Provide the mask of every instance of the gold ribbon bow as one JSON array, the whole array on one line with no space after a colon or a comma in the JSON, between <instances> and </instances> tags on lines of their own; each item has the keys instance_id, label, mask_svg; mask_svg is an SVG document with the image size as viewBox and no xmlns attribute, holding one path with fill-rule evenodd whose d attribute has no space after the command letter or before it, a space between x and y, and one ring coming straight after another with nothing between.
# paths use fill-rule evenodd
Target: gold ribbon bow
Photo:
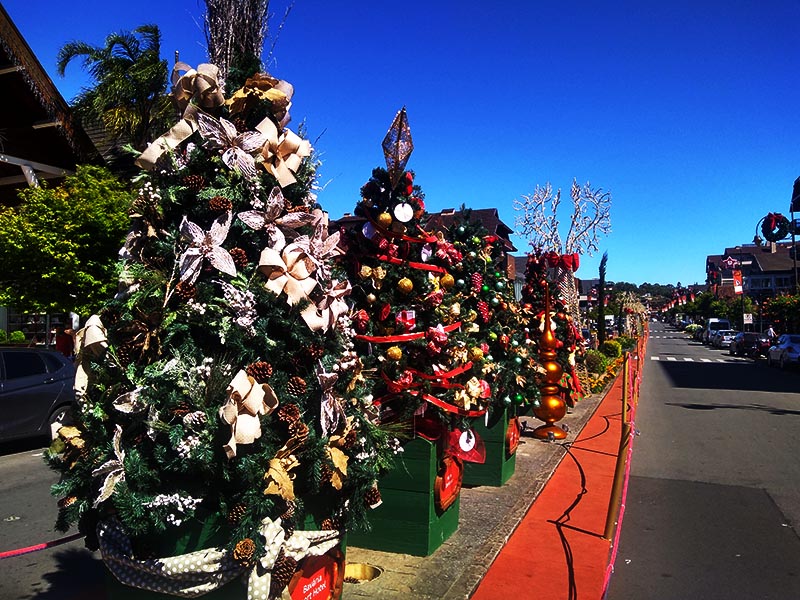
<instances>
[{"instance_id":1,"label":"gold ribbon bow","mask_svg":"<svg viewBox=\"0 0 800 600\"><path fill-rule=\"evenodd\" d=\"M278 405L277 395L268 384L259 384L242 369L236 375L227 388L228 400L219 410L219 417L231 427L231 438L224 448L229 459L235 457L237 444L249 444L261 436L260 415L266 415L272 412Z\"/></svg>"},{"instance_id":2,"label":"gold ribbon bow","mask_svg":"<svg viewBox=\"0 0 800 600\"><path fill-rule=\"evenodd\" d=\"M303 158L310 156L312 148L309 141L301 138L286 127L281 133L271 118L267 117L256 126L256 130L266 136L267 140L262 149L263 164L267 171L275 177L282 189L296 182L294 174L301 166Z\"/></svg>"},{"instance_id":3,"label":"gold ribbon bow","mask_svg":"<svg viewBox=\"0 0 800 600\"><path fill-rule=\"evenodd\" d=\"M172 77L172 95L179 109L184 112L192 100L203 109L211 109L219 107L224 103L225 99L218 81L219 70L216 65L206 63L198 65L197 70L182 62L177 62L173 68ZM182 76L181 71L185 72Z\"/></svg>"},{"instance_id":4,"label":"gold ribbon bow","mask_svg":"<svg viewBox=\"0 0 800 600\"><path fill-rule=\"evenodd\" d=\"M351 287L349 281L334 281L321 300L317 304L312 303L302 312L302 316L309 328L313 331L327 331L333 328L341 315L348 312L348 305L343 299L351 293Z\"/></svg>"},{"instance_id":5,"label":"gold ribbon bow","mask_svg":"<svg viewBox=\"0 0 800 600\"><path fill-rule=\"evenodd\" d=\"M266 287L277 296L286 291L288 304L292 306L308 296L317 284L316 280L310 277L315 269L313 262L304 251L291 243L280 253L271 248L264 249L260 257L258 269L267 277Z\"/></svg>"},{"instance_id":6,"label":"gold ribbon bow","mask_svg":"<svg viewBox=\"0 0 800 600\"><path fill-rule=\"evenodd\" d=\"M173 97L179 108L183 111L182 118L167 132L151 143L134 163L145 171L153 169L159 157L166 152L172 150L198 129L196 114L202 109L211 109L221 106L225 100L217 80L218 68L211 64L200 64L196 70L179 61L173 69L172 77L173 87ZM180 71L186 71L181 77Z\"/></svg>"},{"instance_id":7,"label":"gold ribbon bow","mask_svg":"<svg viewBox=\"0 0 800 600\"><path fill-rule=\"evenodd\" d=\"M75 376L74 389L79 400L85 393L88 386L88 374L83 364L85 356L100 356L106 351L108 344L106 330L99 316L93 314L87 321L84 327L76 333L76 343Z\"/></svg>"}]
</instances>

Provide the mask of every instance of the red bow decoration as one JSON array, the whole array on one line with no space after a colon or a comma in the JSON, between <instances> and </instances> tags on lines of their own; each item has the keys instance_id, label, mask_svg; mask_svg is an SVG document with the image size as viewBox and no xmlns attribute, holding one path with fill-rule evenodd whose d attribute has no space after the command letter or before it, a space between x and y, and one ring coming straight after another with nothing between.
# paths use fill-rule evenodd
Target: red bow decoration
<instances>
[{"instance_id":1,"label":"red bow decoration","mask_svg":"<svg viewBox=\"0 0 800 600\"><path fill-rule=\"evenodd\" d=\"M550 268L555 268L559 267L574 272L578 270L580 262L580 255L576 253L559 255L558 253L552 251L544 254L544 257L547 263Z\"/></svg>"},{"instance_id":2,"label":"red bow decoration","mask_svg":"<svg viewBox=\"0 0 800 600\"><path fill-rule=\"evenodd\" d=\"M769 212L766 218L766 223L769 229L773 230L777 228L779 224L784 218L782 214L778 213L773 213Z\"/></svg>"},{"instance_id":3,"label":"red bow decoration","mask_svg":"<svg viewBox=\"0 0 800 600\"><path fill-rule=\"evenodd\" d=\"M425 336L428 341L427 348L430 354L437 354L442 351L448 339L448 335L443 326L440 323L438 326L429 328L426 333Z\"/></svg>"},{"instance_id":4,"label":"red bow decoration","mask_svg":"<svg viewBox=\"0 0 800 600\"><path fill-rule=\"evenodd\" d=\"M387 390L391 393L398 393L408 389L414 386L414 373L410 370L407 369L402 373L398 379L393 381L387 379Z\"/></svg>"}]
</instances>

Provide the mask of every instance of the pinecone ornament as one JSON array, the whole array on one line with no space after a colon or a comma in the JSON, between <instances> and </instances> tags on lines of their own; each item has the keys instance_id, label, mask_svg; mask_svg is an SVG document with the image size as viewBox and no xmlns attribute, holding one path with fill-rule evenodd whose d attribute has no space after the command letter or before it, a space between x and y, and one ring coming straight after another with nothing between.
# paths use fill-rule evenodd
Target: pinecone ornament
<instances>
[{"instance_id":1,"label":"pinecone ornament","mask_svg":"<svg viewBox=\"0 0 800 600\"><path fill-rule=\"evenodd\" d=\"M247 375L253 378L259 383L266 383L273 373L273 367L269 362L263 361L257 361L247 366L246 371Z\"/></svg>"},{"instance_id":2,"label":"pinecone ornament","mask_svg":"<svg viewBox=\"0 0 800 600\"><path fill-rule=\"evenodd\" d=\"M319 344L311 344L308 349L308 353L311 359L315 362L319 360L323 357L325 350L323 346Z\"/></svg>"},{"instance_id":3,"label":"pinecone ornament","mask_svg":"<svg viewBox=\"0 0 800 600\"><path fill-rule=\"evenodd\" d=\"M234 560L242 566L246 568L251 567L255 562L254 558L256 547L254 542L251 538L246 538L239 541L234 548L233 555Z\"/></svg>"},{"instance_id":4,"label":"pinecone ornament","mask_svg":"<svg viewBox=\"0 0 800 600\"><path fill-rule=\"evenodd\" d=\"M231 200L223 196L216 195L209 199L208 204L209 209L213 212L219 213L223 213L231 211L233 207Z\"/></svg>"},{"instance_id":5,"label":"pinecone ornament","mask_svg":"<svg viewBox=\"0 0 800 600\"><path fill-rule=\"evenodd\" d=\"M333 474L333 470L327 463L323 463L321 467L321 480L323 484L329 484L332 480ZM324 525L325 521L323 521L323 529L327 529ZM332 527L328 527L328 529L332 529Z\"/></svg>"},{"instance_id":6,"label":"pinecone ornament","mask_svg":"<svg viewBox=\"0 0 800 600\"><path fill-rule=\"evenodd\" d=\"M299 397L306 393L307 389L307 385L305 381L301 377L297 376L293 376L287 381L286 391L290 396Z\"/></svg>"},{"instance_id":7,"label":"pinecone ornament","mask_svg":"<svg viewBox=\"0 0 800 600\"><path fill-rule=\"evenodd\" d=\"M472 291L475 295L481 292L483 283L483 275L480 273L474 273L471 275Z\"/></svg>"},{"instance_id":8,"label":"pinecone ornament","mask_svg":"<svg viewBox=\"0 0 800 600\"><path fill-rule=\"evenodd\" d=\"M191 174L193 175L188 175L183 178L183 185L193 191L198 192L202 190L205 186L205 180L203 176L198 174Z\"/></svg>"},{"instance_id":9,"label":"pinecone ornament","mask_svg":"<svg viewBox=\"0 0 800 600\"><path fill-rule=\"evenodd\" d=\"M235 265L239 269L244 269L248 264L248 257L246 252L244 249L236 247L229 250L231 256Z\"/></svg>"},{"instance_id":10,"label":"pinecone ornament","mask_svg":"<svg viewBox=\"0 0 800 600\"><path fill-rule=\"evenodd\" d=\"M355 429L350 429L345 436L342 442L341 446L343 450L348 450L352 449L355 445L357 440L357 434Z\"/></svg>"},{"instance_id":11,"label":"pinecone ornament","mask_svg":"<svg viewBox=\"0 0 800 600\"><path fill-rule=\"evenodd\" d=\"M299 420L301 415L299 407L296 404L291 403L287 404L284 404L279 407L276 415L279 420L288 424Z\"/></svg>"},{"instance_id":12,"label":"pinecone ornament","mask_svg":"<svg viewBox=\"0 0 800 600\"><path fill-rule=\"evenodd\" d=\"M338 517L335 516L323 519L320 525L321 530L334 530L338 531L342 529L343 525L342 520Z\"/></svg>"},{"instance_id":13,"label":"pinecone ornament","mask_svg":"<svg viewBox=\"0 0 800 600\"><path fill-rule=\"evenodd\" d=\"M191 405L187 402L181 401L172 409L172 413L176 416L183 418L192 411Z\"/></svg>"},{"instance_id":14,"label":"pinecone ornament","mask_svg":"<svg viewBox=\"0 0 800 600\"><path fill-rule=\"evenodd\" d=\"M302 440L308 437L310 431L308 426L304 422L299 419L291 422L288 427L288 432L291 438L298 438Z\"/></svg>"},{"instance_id":15,"label":"pinecone ornament","mask_svg":"<svg viewBox=\"0 0 800 600\"><path fill-rule=\"evenodd\" d=\"M293 558L285 555L282 548L280 553L272 569L270 590L269 594L271 599L280 597L281 592L290 582L297 569L297 561Z\"/></svg>"},{"instance_id":16,"label":"pinecone ornament","mask_svg":"<svg viewBox=\"0 0 800 600\"><path fill-rule=\"evenodd\" d=\"M364 503L372 509L376 508L382 504L382 500L379 489L375 486L370 489L365 493L364 498Z\"/></svg>"},{"instance_id":17,"label":"pinecone ornament","mask_svg":"<svg viewBox=\"0 0 800 600\"><path fill-rule=\"evenodd\" d=\"M238 504L232 507L227 516L228 523L234 526L240 523L242 519L246 513L247 507L243 504Z\"/></svg>"},{"instance_id":18,"label":"pinecone ornament","mask_svg":"<svg viewBox=\"0 0 800 600\"><path fill-rule=\"evenodd\" d=\"M178 298L184 302L187 302L195 297L197 292L197 288L194 284L184 281L180 281L175 288L175 294Z\"/></svg>"}]
</instances>

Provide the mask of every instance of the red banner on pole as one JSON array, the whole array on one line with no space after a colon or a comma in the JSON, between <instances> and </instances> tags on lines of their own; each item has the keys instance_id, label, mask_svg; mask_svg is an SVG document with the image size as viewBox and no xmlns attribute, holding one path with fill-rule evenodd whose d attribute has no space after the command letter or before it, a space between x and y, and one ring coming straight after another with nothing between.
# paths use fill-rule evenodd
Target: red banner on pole
<instances>
[{"instance_id":1,"label":"red banner on pole","mask_svg":"<svg viewBox=\"0 0 800 600\"><path fill-rule=\"evenodd\" d=\"M733 270L733 281L735 294L739 295L743 293L743 285L742 272L739 270Z\"/></svg>"}]
</instances>

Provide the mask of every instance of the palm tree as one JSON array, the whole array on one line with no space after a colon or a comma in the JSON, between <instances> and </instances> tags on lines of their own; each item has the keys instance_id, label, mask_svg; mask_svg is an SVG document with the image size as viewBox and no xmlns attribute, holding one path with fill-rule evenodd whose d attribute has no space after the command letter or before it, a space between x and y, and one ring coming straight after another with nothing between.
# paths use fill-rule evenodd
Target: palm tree
<instances>
[{"instance_id":1,"label":"palm tree","mask_svg":"<svg viewBox=\"0 0 800 600\"><path fill-rule=\"evenodd\" d=\"M57 58L57 72L63 77L67 65L74 59L82 57L83 65L94 81L94 85L81 91L73 101L73 108L83 123L102 123L110 140L115 143L122 141L129 143L138 150L143 150L149 142L168 129L175 119L174 110L170 98L166 95L168 70L166 61L160 58L160 29L155 25L143 25L130 32L111 33L106 39L104 46L100 47L79 41L68 42L59 51Z\"/></svg>"}]
</instances>

